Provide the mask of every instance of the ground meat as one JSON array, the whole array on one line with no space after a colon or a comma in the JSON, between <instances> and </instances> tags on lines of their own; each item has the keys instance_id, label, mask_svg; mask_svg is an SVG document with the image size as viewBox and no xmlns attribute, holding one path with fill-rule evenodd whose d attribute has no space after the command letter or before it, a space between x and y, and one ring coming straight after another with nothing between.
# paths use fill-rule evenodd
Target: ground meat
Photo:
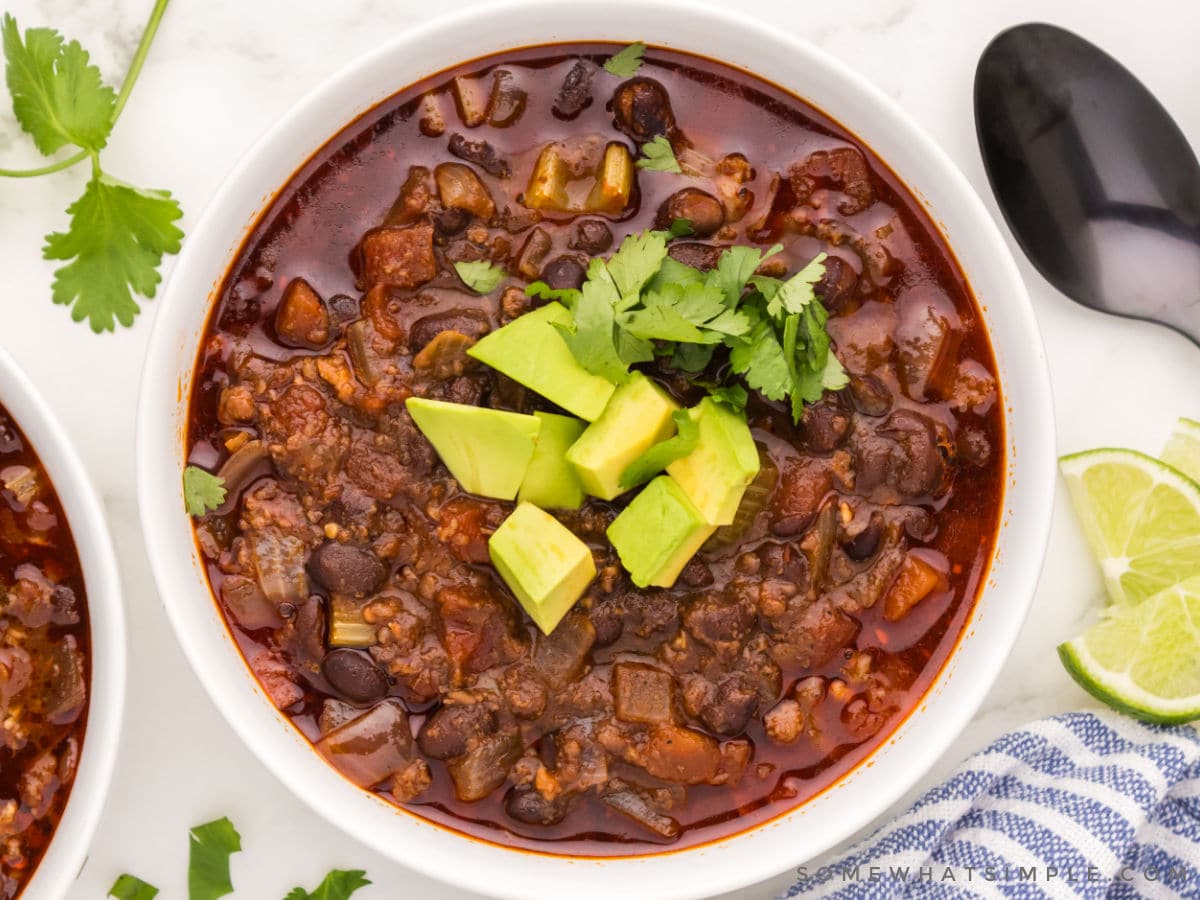
<instances>
[{"instance_id":1,"label":"ground meat","mask_svg":"<svg viewBox=\"0 0 1200 900\"><path fill-rule=\"evenodd\" d=\"M792 191L801 203L819 208L826 206L822 192L831 191L841 195L836 201L836 211L843 215L853 215L864 210L874 202L875 196L868 166L862 153L853 147L841 147L831 150L815 151L802 162L793 167L789 174Z\"/></svg>"},{"instance_id":2,"label":"ground meat","mask_svg":"<svg viewBox=\"0 0 1200 900\"><path fill-rule=\"evenodd\" d=\"M437 272L433 246L433 230L431 225L416 224L402 227L383 227L368 232L358 246L359 272L359 287L365 290L379 283L404 289L417 287L431 280Z\"/></svg>"},{"instance_id":3,"label":"ground meat","mask_svg":"<svg viewBox=\"0 0 1200 900\"><path fill-rule=\"evenodd\" d=\"M275 464L294 477L326 493L331 485L329 477L341 469L350 447L350 430L346 423L330 414L325 399L319 391L306 384L295 384L288 388L276 399L267 403L261 419L268 438L268 449Z\"/></svg>"}]
</instances>

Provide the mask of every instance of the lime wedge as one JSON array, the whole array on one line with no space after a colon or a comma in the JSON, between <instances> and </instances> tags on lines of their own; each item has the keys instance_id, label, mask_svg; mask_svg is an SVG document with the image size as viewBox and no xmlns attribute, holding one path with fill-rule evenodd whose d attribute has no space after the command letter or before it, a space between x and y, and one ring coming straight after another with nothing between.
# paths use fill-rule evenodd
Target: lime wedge
<instances>
[{"instance_id":1,"label":"lime wedge","mask_svg":"<svg viewBox=\"0 0 1200 900\"><path fill-rule=\"evenodd\" d=\"M1173 432L1160 457L1162 462L1175 468L1193 480L1200 481L1200 422L1186 418L1179 418Z\"/></svg>"},{"instance_id":2,"label":"lime wedge","mask_svg":"<svg viewBox=\"0 0 1200 900\"><path fill-rule=\"evenodd\" d=\"M1089 693L1109 705L1142 720L1167 724L1184 722L1200 718L1200 577L1169 588L1133 606L1108 606L1103 620L1081 636L1058 646L1059 654L1070 675Z\"/></svg>"},{"instance_id":3,"label":"lime wedge","mask_svg":"<svg viewBox=\"0 0 1200 900\"><path fill-rule=\"evenodd\" d=\"M1200 573L1200 485L1172 467L1135 451L1120 449L1100 449L1063 457L1060 463L1072 500L1090 545L1100 565L1111 602L1119 604L1137 604Z\"/></svg>"}]
</instances>

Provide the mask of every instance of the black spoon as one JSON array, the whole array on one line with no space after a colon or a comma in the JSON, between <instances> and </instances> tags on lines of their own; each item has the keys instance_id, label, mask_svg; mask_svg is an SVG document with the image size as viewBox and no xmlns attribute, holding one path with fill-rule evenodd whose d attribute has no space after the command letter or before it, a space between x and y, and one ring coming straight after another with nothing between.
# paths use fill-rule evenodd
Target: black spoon
<instances>
[{"instance_id":1,"label":"black spoon","mask_svg":"<svg viewBox=\"0 0 1200 900\"><path fill-rule=\"evenodd\" d=\"M975 79L976 126L985 166L1002 211L1019 244L1037 269L1058 289L1077 302L1102 311L1164 323L1200 343L1200 165L1182 132L1156 98L1122 65L1094 45L1067 30L1044 24L1025 24L1000 33L982 53Z\"/></svg>"}]
</instances>

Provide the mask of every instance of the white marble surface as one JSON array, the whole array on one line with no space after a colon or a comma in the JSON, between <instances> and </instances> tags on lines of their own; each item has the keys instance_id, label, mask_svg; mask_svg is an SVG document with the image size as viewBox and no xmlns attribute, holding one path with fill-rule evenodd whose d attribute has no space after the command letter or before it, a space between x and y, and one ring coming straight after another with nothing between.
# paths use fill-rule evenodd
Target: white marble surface
<instances>
[{"instance_id":1,"label":"white marble surface","mask_svg":"<svg viewBox=\"0 0 1200 900\"><path fill-rule=\"evenodd\" d=\"M150 302L134 328L96 337L48 300L52 266L40 259L41 235L64 225L63 210L80 189L84 173L77 171L48 178L0 183L3 343L46 392L80 451L107 504L125 581L130 629L130 687L122 755L100 830L71 898L100 898L121 871L134 871L162 888L164 899L185 896L188 827L228 813L243 833L244 850L232 863L238 898L281 898L294 884L314 885L330 866L365 868L376 884L355 896L367 900L396 896L447 898L461 893L419 876L357 845L304 806L254 759L223 722L183 659L163 613L143 550L135 501L134 412L141 362L155 309ZM184 228L192 224L229 167L276 118L325 77L390 35L461 1L433 4L399 0L176 0L167 14L150 60L105 156L106 168L146 186L171 188L184 204ZM811 39L885 89L943 144L995 212L976 148L970 99L974 65L983 46L1000 28L1027 20L1049 20L1078 30L1119 56L1155 91L1196 145L1200 145L1200 59L1193 42L1200 29L1200 5L1190 0L1141 0L1133 7L1117 0L863 0L828 4L738 0L739 9ZM1178 414L1200 416L1200 352L1183 339L1157 327L1111 320L1078 308L1055 292L1021 259L1048 347L1057 406L1058 439L1063 452L1100 445L1124 445L1155 452ZM926 786L997 734L1038 716L1091 705L1060 668L1053 647L1082 628L1101 590L1060 489L1048 560L1029 622L1003 674L972 724L920 786ZM118 82L150 8L149 0L10 0L5 4L24 26L50 24L83 41L112 81ZM0 113L0 166L37 162L5 103ZM788 879L784 876L730 896L767 898Z\"/></svg>"}]
</instances>

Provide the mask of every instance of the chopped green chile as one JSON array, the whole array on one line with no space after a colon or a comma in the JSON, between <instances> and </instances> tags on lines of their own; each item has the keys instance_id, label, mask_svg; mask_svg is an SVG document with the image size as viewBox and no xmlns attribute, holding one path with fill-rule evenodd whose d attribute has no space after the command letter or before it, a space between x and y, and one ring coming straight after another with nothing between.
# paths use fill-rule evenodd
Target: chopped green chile
<instances>
[{"instance_id":1,"label":"chopped green chile","mask_svg":"<svg viewBox=\"0 0 1200 900\"><path fill-rule=\"evenodd\" d=\"M364 620L362 602L342 595L331 594L330 601L329 643L333 647L365 648L377 643L377 628Z\"/></svg>"}]
</instances>

